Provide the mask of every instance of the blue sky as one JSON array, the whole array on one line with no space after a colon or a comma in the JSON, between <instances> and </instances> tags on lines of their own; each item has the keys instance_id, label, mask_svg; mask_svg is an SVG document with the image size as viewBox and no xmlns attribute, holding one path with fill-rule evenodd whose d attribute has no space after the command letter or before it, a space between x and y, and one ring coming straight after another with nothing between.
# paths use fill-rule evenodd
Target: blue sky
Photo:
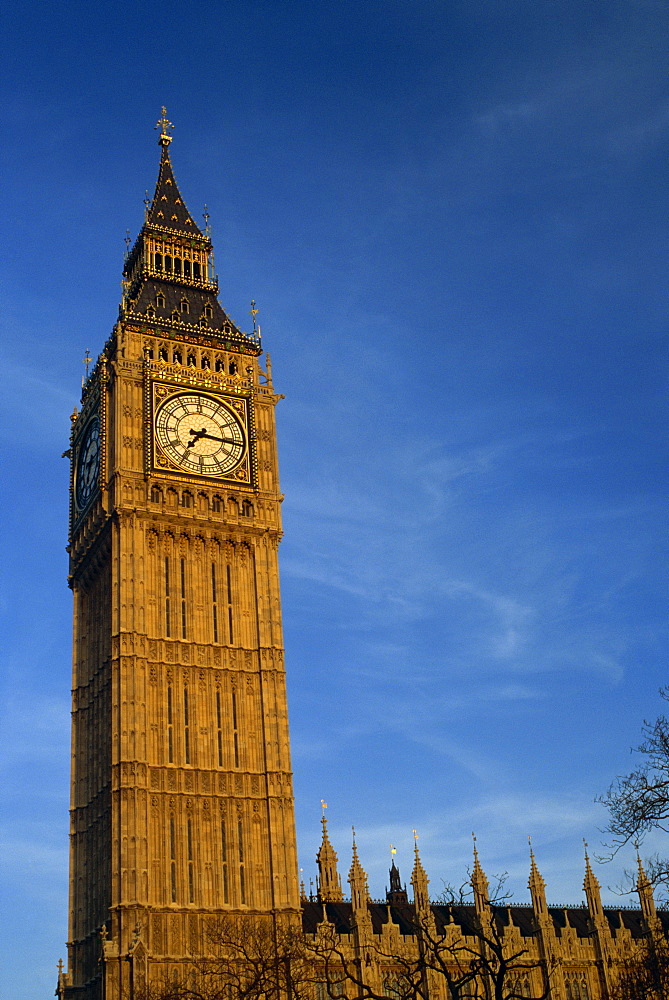
<instances>
[{"instance_id":1,"label":"blue sky","mask_svg":"<svg viewBox=\"0 0 669 1000\"><path fill-rule=\"evenodd\" d=\"M4 265L2 269L4 393L0 438L5 455L2 738L3 900L11 919L1 944L5 993L18 1000L51 994L66 935L71 602L66 584L67 448L69 415L77 403L85 348L99 352L117 315L125 229L134 237L142 221L144 191L155 186L159 153L153 126L164 103L176 129L171 155L180 189L194 217L209 205L223 305L245 329L254 297L277 385L285 534L281 559L299 848L306 884L315 873L321 797L328 801L331 835L346 875L353 823L374 897L384 894L391 841L407 880L415 827L434 893L465 876L474 830L487 873L507 871L514 898L526 902L528 834L554 903L582 901L582 837L596 854L606 816L593 798L629 766L643 719L661 711L657 691L666 678L666 478L668 14L663 2L424 1L195 3L56 4L8 5L4 27ZM630 856L598 871L604 886L616 884Z\"/></svg>"}]
</instances>

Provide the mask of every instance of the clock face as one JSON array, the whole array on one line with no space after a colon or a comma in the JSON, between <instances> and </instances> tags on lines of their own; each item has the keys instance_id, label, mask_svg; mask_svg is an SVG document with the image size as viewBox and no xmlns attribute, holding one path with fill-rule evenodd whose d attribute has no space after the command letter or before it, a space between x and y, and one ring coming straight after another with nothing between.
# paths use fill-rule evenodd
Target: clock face
<instances>
[{"instance_id":1,"label":"clock face","mask_svg":"<svg viewBox=\"0 0 669 1000\"><path fill-rule=\"evenodd\" d=\"M174 464L191 473L206 476L222 476L232 471L242 460L246 453L246 435L241 422L229 407L219 398L194 392L172 395L158 409L155 420L155 438L162 451Z\"/></svg>"},{"instance_id":2,"label":"clock face","mask_svg":"<svg viewBox=\"0 0 669 1000\"><path fill-rule=\"evenodd\" d=\"M82 437L77 460L75 486L75 494L77 509L82 510L86 507L92 496L97 484L100 458L100 446L99 423L98 417L94 416L90 421Z\"/></svg>"}]
</instances>

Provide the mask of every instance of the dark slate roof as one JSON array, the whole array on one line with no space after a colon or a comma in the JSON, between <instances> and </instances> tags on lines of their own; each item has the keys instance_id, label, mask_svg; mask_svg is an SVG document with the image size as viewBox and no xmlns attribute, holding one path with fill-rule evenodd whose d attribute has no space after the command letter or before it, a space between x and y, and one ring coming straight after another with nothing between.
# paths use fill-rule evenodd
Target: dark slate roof
<instances>
[{"instance_id":1,"label":"dark slate roof","mask_svg":"<svg viewBox=\"0 0 669 1000\"><path fill-rule=\"evenodd\" d=\"M314 933L323 916L323 905L329 920L340 934L350 933L352 925L352 904L347 901L323 904L316 901L305 901L303 905L303 930L307 933ZM398 925L403 935L412 935L417 927L413 904L395 906L382 903L369 903L369 910L374 934L380 934L383 926L389 919ZM562 936L567 926L573 928L580 939L592 936L593 926L587 907L549 907L549 911L557 937ZM471 936L475 933L475 909L473 905L431 904L437 931L442 934L447 924L454 923L460 926L463 934ZM513 923L524 937L531 937L537 933L537 922L532 907L511 905L496 907L496 918L501 930ZM643 937L646 932L641 911L635 908L617 909L606 908L604 912L614 935L622 928L626 928L634 938ZM669 911L658 910L658 915L665 931L669 935Z\"/></svg>"},{"instance_id":2,"label":"dark slate roof","mask_svg":"<svg viewBox=\"0 0 669 1000\"><path fill-rule=\"evenodd\" d=\"M152 305L157 319L166 323L170 321L172 312L176 309L181 319L188 323L197 324L207 304L212 307L212 317L208 324L215 330L230 320L213 292L193 287L186 283L181 284L168 280L147 279L142 282L137 299L132 302L130 311L146 321L146 309ZM165 297L165 307L156 307L156 297L160 292ZM186 314L181 315L181 303L184 298L188 301L190 311Z\"/></svg>"},{"instance_id":3,"label":"dark slate roof","mask_svg":"<svg viewBox=\"0 0 669 1000\"><path fill-rule=\"evenodd\" d=\"M305 933L315 933L317 927L323 920L323 910L325 909L328 921L334 925L338 934L346 934L351 932L352 920L352 908L350 902L335 902L321 903L314 900L303 902L303 929Z\"/></svg>"},{"instance_id":4,"label":"dark slate roof","mask_svg":"<svg viewBox=\"0 0 669 1000\"><path fill-rule=\"evenodd\" d=\"M179 192L174 176L167 146L163 145L158 179L153 200L148 212L147 223L164 228L169 228L180 233L205 238L192 218Z\"/></svg>"}]
</instances>

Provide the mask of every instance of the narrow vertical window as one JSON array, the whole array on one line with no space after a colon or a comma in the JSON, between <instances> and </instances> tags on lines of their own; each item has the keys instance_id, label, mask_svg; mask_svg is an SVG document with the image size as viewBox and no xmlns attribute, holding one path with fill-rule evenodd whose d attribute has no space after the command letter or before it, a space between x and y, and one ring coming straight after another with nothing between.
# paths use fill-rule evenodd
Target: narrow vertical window
<instances>
[{"instance_id":1,"label":"narrow vertical window","mask_svg":"<svg viewBox=\"0 0 669 1000\"><path fill-rule=\"evenodd\" d=\"M212 562L211 569L212 604L213 626L213 640L216 644L219 640L218 633L218 610L217 593L216 570L216 566Z\"/></svg>"},{"instance_id":2,"label":"narrow vertical window","mask_svg":"<svg viewBox=\"0 0 669 1000\"><path fill-rule=\"evenodd\" d=\"M171 684L167 686L167 726L168 748L168 763L174 763L173 731L173 713L172 690Z\"/></svg>"},{"instance_id":3,"label":"narrow vertical window","mask_svg":"<svg viewBox=\"0 0 669 1000\"><path fill-rule=\"evenodd\" d=\"M189 696L188 686L185 686L183 694L183 708L184 730L184 745L185 763L190 765L190 719Z\"/></svg>"},{"instance_id":4,"label":"narrow vertical window","mask_svg":"<svg viewBox=\"0 0 669 1000\"><path fill-rule=\"evenodd\" d=\"M217 689L216 694L217 735L218 764L219 768L223 766L222 724L222 717L221 694L219 689Z\"/></svg>"},{"instance_id":5,"label":"narrow vertical window","mask_svg":"<svg viewBox=\"0 0 669 1000\"><path fill-rule=\"evenodd\" d=\"M188 878L189 900L190 904L194 902L194 869L193 846L192 821L190 816L187 821L187 841L188 863Z\"/></svg>"},{"instance_id":6,"label":"narrow vertical window","mask_svg":"<svg viewBox=\"0 0 669 1000\"><path fill-rule=\"evenodd\" d=\"M223 886L223 900L226 905L229 901L228 863L228 852L225 820L221 820L221 850L222 864Z\"/></svg>"},{"instance_id":7,"label":"narrow vertical window","mask_svg":"<svg viewBox=\"0 0 669 1000\"><path fill-rule=\"evenodd\" d=\"M171 632L170 605L170 572L169 557L165 556L165 620L166 636L170 638Z\"/></svg>"},{"instance_id":8,"label":"narrow vertical window","mask_svg":"<svg viewBox=\"0 0 669 1000\"><path fill-rule=\"evenodd\" d=\"M227 580L228 617L229 629L229 641L232 646L234 641L233 618L233 602L232 589L231 568L229 563L226 568Z\"/></svg>"},{"instance_id":9,"label":"narrow vertical window","mask_svg":"<svg viewBox=\"0 0 669 1000\"><path fill-rule=\"evenodd\" d=\"M242 904L246 904L245 879L245 870L244 865L245 861L244 854L243 827L242 821L239 819L238 826L238 842L239 864L240 892L240 900Z\"/></svg>"},{"instance_id":10,"label":"narrow vertical window","mask_svg":"<svg viewBox=\"0 0 669 1000\"><path fill-rule=\"evenodd\" d=\"M186 602L186 591L185 568L185 559L181 557L180 566L181 600L181 616L182 638L187 639L187 625Z\"/></svg>"},{"instance_id":11,"label":"narrow vertical window","mask_svg":"<svg viewBox=\"0 0 669 1000\"><path fill-rule=\"evenodd\" d=\"M234 767L240 767L239 754L238 732L237 715L237 699L236 692L232 691L232 720L233 736L234 758Z\"/></svg>"},{"instance_id":12,"label":"narrow vertical window","mask_svg":"<svg viewBox=\"0 0 669 1000\"><path fill-rule=\"evenodd\" d=\"M177 902L177 888L176 865L176 835L174 818L170 816L170 865L171 887L171 902Z\"/></svg>"}]
</instances>

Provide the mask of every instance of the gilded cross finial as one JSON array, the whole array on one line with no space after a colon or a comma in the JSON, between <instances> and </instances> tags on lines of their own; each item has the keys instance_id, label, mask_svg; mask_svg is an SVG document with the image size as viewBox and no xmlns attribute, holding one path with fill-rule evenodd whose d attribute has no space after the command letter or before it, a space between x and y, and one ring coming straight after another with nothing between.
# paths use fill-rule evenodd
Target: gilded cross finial
<instances>
[{"instance_id":1,"label":"gilded cross finial","mask_svg":"<svg viewBox=\"0 0 669 1000\"><path fill-rule=\"evenodd\" d=\"M156 124L155 129L160 129L159 144L167 148L172 140L172 136L168 130L173 129L173 124L167 118L166 108L163 106L161 110L162 112L161 117Z\"/></svg>"}]
</instances>

